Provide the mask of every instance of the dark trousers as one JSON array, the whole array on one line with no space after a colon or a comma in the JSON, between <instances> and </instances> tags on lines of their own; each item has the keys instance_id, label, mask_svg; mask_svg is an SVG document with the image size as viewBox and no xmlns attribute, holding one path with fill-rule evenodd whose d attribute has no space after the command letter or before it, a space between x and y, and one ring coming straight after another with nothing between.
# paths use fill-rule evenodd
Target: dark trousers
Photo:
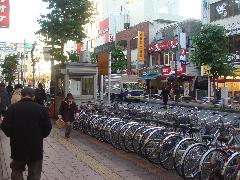
<instances>
[{"instance_id":1,"label":"dark trousers","mask_svg":"<svg viewBox=\"0 0 240 180\"><path fill-rule=\"evenodd\" d=\"M12 160L11 164L10 162L10 167L12 170L11 176L11 180L24 180L23 175L23 171L25 171L25 167L27 164L28 168L28 173L27 180L40 180L41 176L42 168L42 160L34 161L35 162L30 162L22 161Z\"/></svg>"},{"instance_id":2,"label":"dark trousers","mask_svg":"<svg viewBox=\"0 0 240 180\"><path fill-rule=\"evenodd\" d=\"M65 123L65 137L69 137L72 129L72 123L68 121L68 122Z\"/></svg>"}]
</instances>

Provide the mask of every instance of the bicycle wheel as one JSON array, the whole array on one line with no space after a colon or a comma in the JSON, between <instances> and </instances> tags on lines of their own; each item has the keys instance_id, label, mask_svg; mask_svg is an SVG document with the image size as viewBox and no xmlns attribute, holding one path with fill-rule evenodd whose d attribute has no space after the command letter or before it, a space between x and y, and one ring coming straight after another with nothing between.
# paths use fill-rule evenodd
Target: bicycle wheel
<instances>
[{"instance_id":1,"label":"bicycle wheel","mask_svg":"<svg viewBox=\"0 0 240 180\"><path fill-rule=\"evenodd\" d=\"M134 152L133 143L134 134L139 130L145 128L145 125L137 124L132 126L130 126L132 127L128 129L125 136L124 142L124 146L128 151L133 152Z\"/></svg>"},{"instance_id":2,"label":"bicycle wheel","mask_svg":"<svg viewBox=\"0 0 240 180\"><path fill-rule=\"evenodd\" d=\"M200 160L202 156L207 150L207 146L201 143L197 143L193 144L187 148L182 157L181 163L182 165L182 170L183 176L185 179L188 178L195 178L198 174L198 172Z\"/></svg>"},{"instance_id":3,"label":"bicycle wheel","mask_svg":"<svg viewBox=\"0 0 240 180\"><path fill-rule=\"evenodd\" d=\"M166 136L165 130L167 130L164 128L158 128L146 134L148 134L148 135L141 144L141 154L146 158L152 162L158 164L159 162L159 157L158 159L159 151L159 146L162 141Z\"/></svg>"},{"instance_id":4,"label":"bicycle wheel","mask_svg":"<svg viewBox=\"0 0 240 180\"><path fill-rule=\"evenodd\" d=\"M185 138L183 139L177 143L173 151L173 160L174 168L179 176L183 177L182 169L181 164L181 160L184 153L187 148L191 145L197 142L195 139L189 138Z\"/></svg>"},{"instance_id":5,"label":"bicycle wheel","mask_svg":"<svg viewBox=\"0 0 240 180\"><path fill-rule=\"evenodd\" d=\"M123 122L122 122L115 124L112 128L111 126L110 133L110 141L113 147L114 147L118 149L122 149L121 148L119 144L118 138L119 136L119 132L122 126L123 126L127 123Z\"/></svg>"},{"instance_id":6,"label":"bicycle wheel","mask_svg":"<svg viewBox=\"0 0 240 180\"><path fill-rule=\"evenodd\" d=\"M135 133L133 140L133 148L135 153L140 154L141 154L141 148L143 144L142 141L143 143L143 138L144 140L147 136L145 135L149 132L153 131L156 127L150 127L152 128L146 127L146 129L141 129Z\"/></svg>"},{"instance_id":7,"label":"bicycle wheel","mask_svg":"<svg viewBox=\"0 0 240 180\"><path fill-rule=\"evenodd\" d=\"M237 153L232 154L230 158L228 160L224 165L222 172L222 177L223 175L224 180L226 179L227 180L239 180L240 178L240 154L239 152L235 152Z\"/></svg>"},{"instance_id":8,"label":"bicycle wheel","mask_svg":"<svg viewBox=\"0 0 240 180\"><path fill-rule=\"evenodd\" d=\"M168 170L173 170L174 168L174 162L173 155L174 149L177 143L181 141L184 138L179 135L171 135L167 137L163 140L163 141L160 147L159 152L159 161L162 167Z\"/></svg>"},{"instance_id":9,"label":"bicycle wheel","mask_svg":"<svg viewBox=\"0 0 240 180\"><path fill-rule=\"evenodd\" d=\"M136 124L136 122L132 122L128 123L121 127L121 130L120 128L119 133L118 142L122 150L129 152L129 150L125 147L124 143L126 136L126 132L127 132L129 128L131 128L132 125Z\"/></svg>"},{"instance_id":10,"label":"bicycle wheel","mask_svg":"<svg viewBox=\"0 0 240 180\"><path fill-rule=\"evenodd\" d=\"M221 177L221 171L224 165L224 160L226 159L227 153L221 149L220 149L213 148L205 152L200 161L199 168L199 179L220 179Z\"/></svg>"}]
</instances>

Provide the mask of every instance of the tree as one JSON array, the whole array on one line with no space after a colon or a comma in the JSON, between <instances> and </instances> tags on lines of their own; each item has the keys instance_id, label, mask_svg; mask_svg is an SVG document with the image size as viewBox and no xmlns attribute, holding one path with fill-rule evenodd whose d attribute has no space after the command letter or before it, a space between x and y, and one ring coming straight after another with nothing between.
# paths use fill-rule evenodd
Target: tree
<instances>
[{"instance_id":1,"label":"tree","mask_svg":"<svg viewBox=\"0 0 240 180\"><path fill-rule=\"evenodd\" d=\"M111 67L112 73L117 73L117 71L122 71L127 69L127 59L123 52L121 47L119 46L115 46L111 48Z\"/></svg>"},{"instance_id":2,"label":"tree","mask_svg":"<svg viewBox=\"0 0 240 180\"><path fill-rule=\"evenodd\" d=\"M48 5L49 13L40 17L42 18L37 20L40 26L40 30L36 32L51 40L47 42L54 47L54 45L57 45L61 48L52 48L52 55L57 61L66 62L67 58L64 54L64 46L66 42L71 40L75 42L81 42L86 36L86 32L83 26L90 22L93 12L92 3L87 0L43 0L43 2L48 2L49 6Z\"/></svg>"},{"instance_id":3,"label":"tree","mask_svg":"<svg viewBox=\"0 0 240 180\"><path fill-rule=\"evenodd\" d=\"M3 70L2 69L2 73L4 77L5 81L9 82L13 82L15 79L16 78L15 75L14 75L17 69L17 65L19 64L17 55L13 55L11 54L7 56L6 56L4 60L4 62L1 66Z\"/></svg>"},{"instance_id":4,"label":"tree","mask_svg":"<svg viewBox=\"0 0 240 180\"><path fill-rule=\"evenodd\" d=\"M209 73L212 77L214 81L220 77L220 76L224 76L233 75L234 68L230 63L228 60L228 40L226 36L224 27L216 25L205 25L201 28L200 32L193 37L193 45L195 49L193 53L191 58L193 63L194 63L200 68L205 65L209 66ZM214 84L214 89L216 93L216 91L215 82Z\"/></svg>"}]
</instances>

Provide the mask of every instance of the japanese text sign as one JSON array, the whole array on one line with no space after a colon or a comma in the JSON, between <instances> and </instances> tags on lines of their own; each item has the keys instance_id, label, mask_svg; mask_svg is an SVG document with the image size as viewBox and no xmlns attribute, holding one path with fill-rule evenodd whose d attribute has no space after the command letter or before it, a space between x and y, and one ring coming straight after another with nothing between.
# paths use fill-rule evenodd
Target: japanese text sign
<instances>
[{"instance_id":1,"label":"japanese text sign","mask_svg":"<svg viewBox=\"0 0 240 180\"><path fill-rule=\"evenodd\" d=\"M9 13L10 9L9 4L9 0L0 0L0 28L8 28L9 26Z\"/></svg>"},{"instance_id":2,"label":"japanese text sign","mask_svg":"<svg viewBox=\"0 0 240 180\"><path fill-rule=\"evenodd\" d=\"M144 60L144 32L138 31L138 58L139 62L143 62Z\"/></svg>"}]
</instances>

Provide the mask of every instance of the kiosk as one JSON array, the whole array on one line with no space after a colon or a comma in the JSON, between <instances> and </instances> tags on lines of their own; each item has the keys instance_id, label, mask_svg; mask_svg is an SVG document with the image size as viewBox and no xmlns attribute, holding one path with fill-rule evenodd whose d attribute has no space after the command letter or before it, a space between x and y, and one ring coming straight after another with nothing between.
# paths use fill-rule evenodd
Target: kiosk
<instances>
[{"instance_id":1,"label":"kiosk","mask_svg":"<svg viewBox=\"0 0 240 180\"><path fill-rule=\"evenodd\" d=\"M86 63L69 62L65 63L62 63L54 66L53 71L53 83L55 100L54 105L55 103L55 115L57 115L59 107L61 102L66 96L69 92L73 94L75 103L78 105L82 104L80 103L90 102L88 101L95 102L97 99L97 83L98 69L96 64Z\"/></svg>"}]
</instances>

